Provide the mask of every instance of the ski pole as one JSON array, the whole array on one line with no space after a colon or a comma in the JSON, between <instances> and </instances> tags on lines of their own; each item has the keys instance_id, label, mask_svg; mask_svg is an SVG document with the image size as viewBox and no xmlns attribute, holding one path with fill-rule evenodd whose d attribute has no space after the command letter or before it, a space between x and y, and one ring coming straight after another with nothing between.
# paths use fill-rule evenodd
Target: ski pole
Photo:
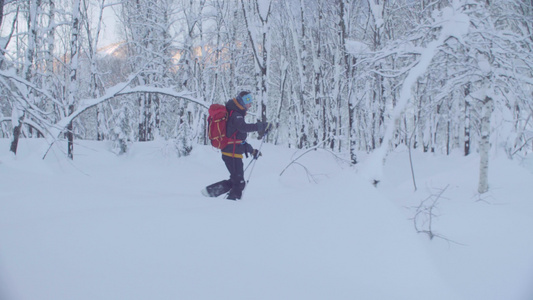
<instances>
[{"instance_id":1,"label":"ski pole","mask_svg":"<svg viewBox=\"0 0 533 300\"><path fill-rule=\"evenodd\" d=\"M248 165L244 171L253 163L251 170L248 176L248 180L247 178L246 183L247 185L250 179L255 166L255 162L257 161L257 158L253 158L251 162ZM257 150L257 155L259 154L265 139L265 136L267 135L264 135L261 141L259 148Z\"/></svg>"},{"instance_id":2,"label":"ski pole","mask_svg":"<svg viewBox=\"0 0 533 300\"><path fill-rule=\"evenodd\" d=\"M242 192L243 195L247 187L254 169L257 158L253 158L244 170L243 173L247 170L250 165L252 165L252 167L248 176L248 179L246 180L246 184ZM259 148L257 150L257 155L259 154L265 140L266 134L267 133L265 133L262 138L261 141ZM253 166L252 164L253 162Z\"/></svg>"},{"instance_id":3,"label":"ski pole","mask_svg":"<svg viewBox=\"0 0 533 300\"><path fill-rule=\"evenodd\" d=\"M244 169L243 173L246 172L246 171L248 168L252 163L255 159L252 159L247 165Z\"/></svg>"},{"instance_id":4,"label":"ski pole","mask_svg":"<svg viewBox=\"0 0 533 300\"><path fill-rule=\"evenodd\" d=\"M257 159L258 158L252 158L252 160L248 163L246 167L244 168L243 173L246 172L247 169L249 168L251 164L255 162ZM260 146L259 150L261 148Z\"/></svg>"}]
</instances>

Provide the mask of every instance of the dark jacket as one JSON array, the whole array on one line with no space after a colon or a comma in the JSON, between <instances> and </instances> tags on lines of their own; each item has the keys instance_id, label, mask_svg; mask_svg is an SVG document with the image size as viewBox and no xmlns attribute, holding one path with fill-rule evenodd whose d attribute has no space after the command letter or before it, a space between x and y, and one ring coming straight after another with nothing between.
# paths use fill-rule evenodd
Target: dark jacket
<instances>
[{"instance_id":1,"label":"dark jacket","mask_svg":"<svg viewBox=\"0 0 533 300\"><path fill-rule=\"evenodd\" d=\"M250 144L246 143L247 133L250 132L258 131L258 124L246 124L244 117L246 114L246 108L239 104L236 99L231 99L226 104L226 109L228 110L229 118L226 126L226 136L242 141L241 143L230 144L221 150L223 155L241 158L243 157L243 153L250 153L254 150Z\"/></svg>"}]
</instances>

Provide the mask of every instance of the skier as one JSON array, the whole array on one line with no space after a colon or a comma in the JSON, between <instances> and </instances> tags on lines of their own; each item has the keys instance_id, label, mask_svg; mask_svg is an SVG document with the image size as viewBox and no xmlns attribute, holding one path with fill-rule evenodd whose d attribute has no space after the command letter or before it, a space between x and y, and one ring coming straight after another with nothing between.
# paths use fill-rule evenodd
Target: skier
<instances>
[{"instance_id":1,"label":"skier","mask_svg":"<svg viewBox=\"0 0 533 300\"><path fill-rule=\"evenodd\" d=\"M247 133L257 131L262 135L267 134L269 129L271 128L271 124L267 122L258 122L254 124L247 124L244 119L247 110L251 107L253 100L251 93L247 91L243 91L238 94L236 98L229 100L225 105L229 116L226 127L226 136L241 141L238 143L231 143L222 149L222 158L230 174L229 180L223 180L210 185L202 190L203 195L209 197L216 197L225 193L228 193L227 199L232 200L237 200L241 198L245 185L243 165L243 153L247 158L250 153L255 160L262 154L246 142Z\"/></svg>"}]
</instances>

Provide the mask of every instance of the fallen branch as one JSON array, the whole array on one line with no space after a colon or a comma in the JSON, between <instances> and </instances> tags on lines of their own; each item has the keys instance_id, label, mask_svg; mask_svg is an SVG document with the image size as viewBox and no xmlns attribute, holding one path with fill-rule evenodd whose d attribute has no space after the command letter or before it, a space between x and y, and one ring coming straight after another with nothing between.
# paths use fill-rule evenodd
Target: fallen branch
<instances>
[{"instance_id":1,"label":"fallen branch","mask_svg":"<svg viewBox=\"0 0 533 300\"><path fill-rule=\"evenodd\" d=\"M454 241L440 234L434 232L433 225L434 218L438 216L435 212L438 208L439 200L443 199L443 195L449 186L449 184L436 194L432 194L421 202L417 207L414 207L416 212L413 218L412 218L416 232L419 233L426 234L431 241L434 238L439 238L455 244L464 245Z\"/></svg>"},{"instance_id":2,"label":"fallen branch","mask_svg":"<svg viewBox=\"0 0 533 300\"><path fill-rule=\"evenodd\" d=\"M317 176L310 173L309 169L299 162L297 162L298 160L307 154L313 151L317 151L320 150L325 151L331 154L335 157L336 160L341 161L345 161L347 160L343 159L333 152L325 149L319 148L320 144L318 145L308 149L290 162L282 171L278 176L282 176L287 169L292 165L295 164L300 166L303 167L306 172L307 177L311 180L316 183L316 179L314 178Z\"/></svg>"}]
</instances>

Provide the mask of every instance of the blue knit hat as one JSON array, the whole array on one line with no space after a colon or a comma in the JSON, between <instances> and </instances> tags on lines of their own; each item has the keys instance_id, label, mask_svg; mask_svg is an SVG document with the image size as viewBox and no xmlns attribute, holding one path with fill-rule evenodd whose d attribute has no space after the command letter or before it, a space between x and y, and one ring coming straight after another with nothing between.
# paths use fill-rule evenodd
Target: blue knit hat
<instances>
[{"instance_id":1,"label":"blue knit hat","mask_svg":"<svg viewBox=\"0 0 533 300\"><path fill-rule=\"evenodd\" d=\"M236 98L240 105L244 106L253 102L253 99L251 93L248 91L241 91Z\"/></svg>"}]
</instances>

